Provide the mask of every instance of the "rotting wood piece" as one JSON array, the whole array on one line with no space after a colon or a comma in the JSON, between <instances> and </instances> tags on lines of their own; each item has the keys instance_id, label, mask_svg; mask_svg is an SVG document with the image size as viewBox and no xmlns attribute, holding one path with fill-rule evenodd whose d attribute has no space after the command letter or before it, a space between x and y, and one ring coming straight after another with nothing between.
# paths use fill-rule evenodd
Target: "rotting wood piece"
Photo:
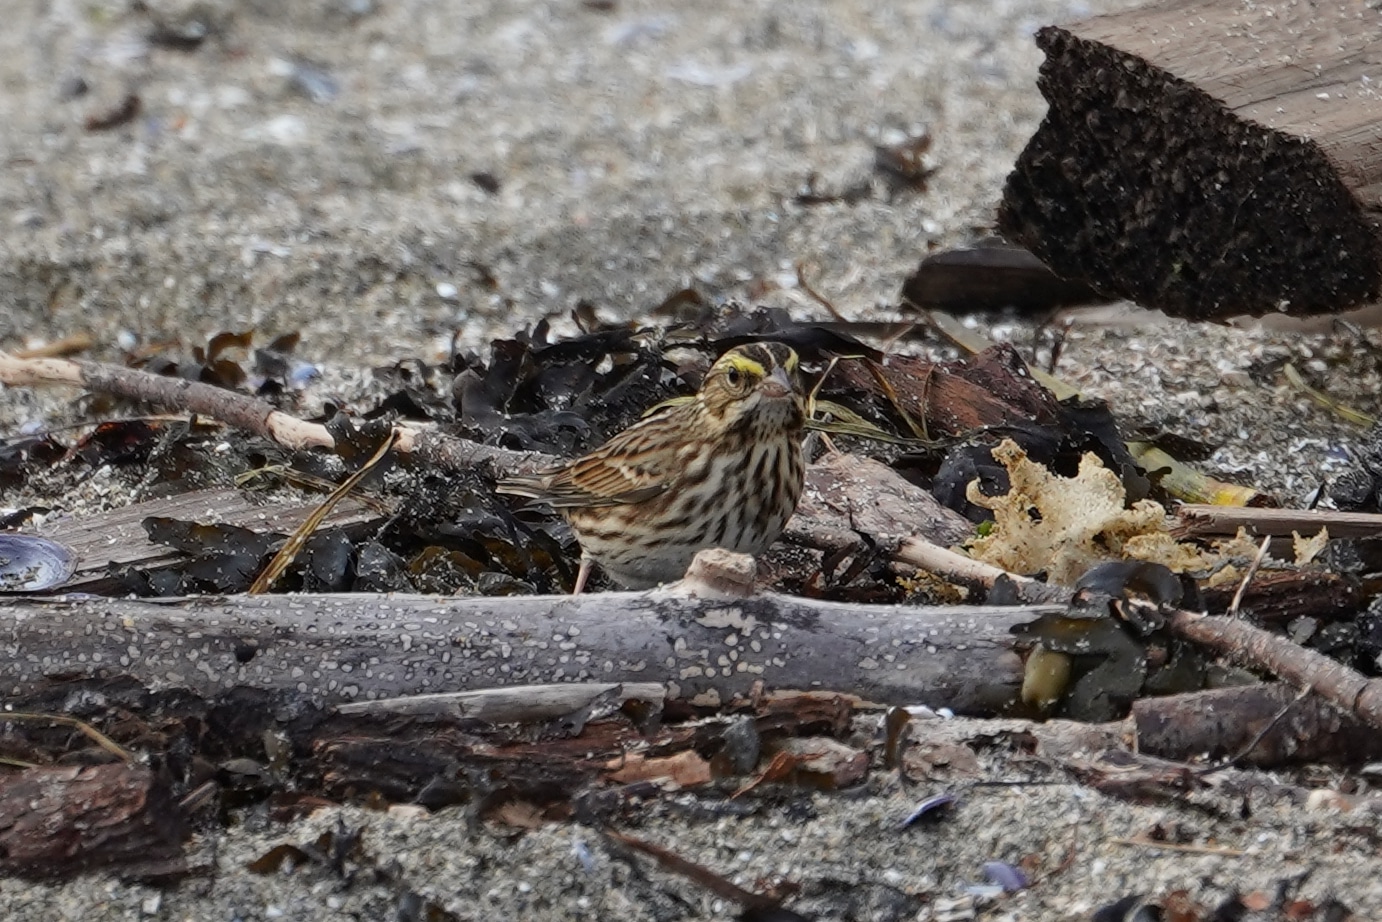
<instances>
[{"instance_id":1,"label":"rotting wood piece","mask_svg":"<svg viewBox=\"0 0 1382 922\"><path fill-rule=\"evenodd\" d=\"M1239 606L1240 613L1261 623L1284 625L1299 617L1307 616L1326 621L1341 621L1350 619L1368 604L1368 597L1356 580L1334 572L1311 570L1258 572L1248 584ZM1209 611L1227 611L1238 588L1236 584L1202 590L1203 606Z\"/></svg>"},{"instance_id":2,"label":"rotting wood piece","mask_svg":"<svg viewBox=\"0 0 1382 922\"><path fill-rule=\"evenodd\" d=\"M570 681L664 683L672 695L711 704L753 694L755 687L848 689L862 698L883 703L924 704L970 713L992 713L1014 700L1022 677L1008 628L1064 606L863 606L768 594L742 599L693 598L668 589L641 593L490 598L346 595L260 596L151 601L104 599L16 599L0 602L0 648L23 652L0 658L0 694L24 694L50 686L49 678L127 674L153 688L186 687L208 696L237 686L300 692L328 703L509 685Z\"/></svg>"},{"instance_id":3,"label":"rotting wood piece","mask_svg":"<svg viewBox=\"0 0 1382 922\"><path fill-rule=\"evenodd\" d=\"M917 486L880 461L847 453L829 453L807 467L805 489L796 511L787 526L785 537L822 549L837 550L862 534L879 543L918 535L944 546L960 544L973 534L974 524L939 502L930 492Z\"/></svg>"},{"instance_id":4,"label":"rotting wood piece","mask_svg":"<svg viewBox=\"0 0 1382 922\"><path fill-rule=\"evenodd\" d=\"M1358 764L1382 757L1382 736L1355 717L1313 694L1297 700L1299 691L1281 683L1265 683L1135 700L1130 717L1135 727L1138 750L1161 758L1177 760L1240 758L1241 763L1265 767L1307 763Z\"/></svg>"},{"instance_id":5,"label":"rotting wood piece","mask_svg":"<svg viewBox=\"0 0 1382 922\"><path fill-rule=\"evenodd\" d=\"M517 797L548 805L568 801L573 791L598 779L620 784L674 781L682 787L700 786L720 777L751 771L761 755L760 745L782 749L807 733L814 741L847 734L853 710L845 696L823 694L782 696L753 703L746 714L644 728L626 712L572 727L560 722L518 731L465 721L451 726L448 719L409 719L343 710L295 741L299 751L310 752L325 789L341 797L375 791L391 801L420 802L433 806ZM720 757L742 737L741 722L753 738L747 766L736 766L734 758ZM840 777L857 779L867 768L867 756L850 750L851 762ZM824 769L833 750L827 742L808 747L825 755Z\"/></svg>"},{"instance_id":6,"label":"rotting wood piece","mask_svg":"<svg viewBox=\"0 0 1382 922\"><path fill-rule=\"evenodd\" d=\"M1283 311L1295 315L1334 312L1375 300L1382 289L1382 21L1374 5L1344 0L1266 0L1252 4L1197 0L1166 0L1135 10L1039 30L1036 40L1046 55L1038 83L1050 109L1008 179L998 222L1006 238L1029 249L1062 277L1087 280L1096 290L1194 320Z\"/></svg>"},{"instance_id":7,"label":"rotting wood piece","mask_svg":"<svg viewBox=\"0 0 1382 922\"><path fill-rule=\"evenodd\" d=\"M121 869L175 858L182 854L183 819L167 782L146 766L122 763L81 766L39 766L0 778L0 873L39 878L58 878L96 867Z\"/></svg>"}]
</instances>

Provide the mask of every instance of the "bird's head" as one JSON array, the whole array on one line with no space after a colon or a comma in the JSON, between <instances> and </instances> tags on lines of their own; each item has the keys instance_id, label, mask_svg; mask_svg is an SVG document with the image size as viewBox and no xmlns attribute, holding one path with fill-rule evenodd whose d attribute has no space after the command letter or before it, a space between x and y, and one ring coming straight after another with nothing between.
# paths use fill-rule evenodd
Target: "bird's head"
<instances>
[{"instance_id":1,"label":"bird's head","mask_svg":"<svg viewBox=\"0 0 1382 922\"><path fill-rule=\"evenodd\" d=\"M803 392L800 379L798 358L794 350L782 343L763 342L747 344L730 349L717 360L706 375L698 396L703 406L729 428L747 425L800 428L804 419Z\"/></svg>"}]
</instances>

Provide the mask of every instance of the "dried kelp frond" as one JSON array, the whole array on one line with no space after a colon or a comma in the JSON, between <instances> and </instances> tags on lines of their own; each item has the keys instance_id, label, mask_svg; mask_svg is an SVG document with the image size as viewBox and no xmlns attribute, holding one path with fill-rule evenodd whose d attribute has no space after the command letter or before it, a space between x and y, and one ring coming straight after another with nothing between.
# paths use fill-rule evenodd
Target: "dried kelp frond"
<instances>
[{"instance_id":1,"label":"dried kelp frond","mask_svg":"<svg viewBox=\"0 0 1382 922\"><path fill-rule=\"evenodd\" d=\"M261 567L286 536L279 534L263 534L239 526L220 524L204 524L151 517L142 523L151 541L176 548L190 557L174 567L128 574L125 580L126 589L142 595L187 595L201 593L229 594L247 591Z\"/></svg>"},{"instance_id":2,"label":"dried kelp frond","mask_svg":"<svg viewBox=\"0 0 1382 922\"><path fill-rule=\"evenodd\" d=\"M661 347L640 341L634 330L597 331L557 343L547 343L546 324L542 324L531 334L492 343L488 364L472 356L458 360L452 392L461 432L468 437L509 448L537 450L568 457L594 447L634 419L645 407L679 393L676 374L663 366Z\"/></svg>"},{"instance_id":3,"label":"dried kelp frond","mask_svg":"<svg viewBox=\"0 0 1382 922\"><path fill-rule=\"evenodd\" d=\"M21 437L0 443L0 488L11 489L20 486L31 472L47 468L62 459L68 450L49 433L48 435ZM2 527L9 527L9 523L5 523Z\"/></svg>"},{"instance_id":4,"label":"dried kelp frond","mask_svg":"<svg viewBox=\"0 0 1382 922\"><path fill-rule=\"evenodd\" d=\"M454 423L455 411L451 396L451 375L446 369L414 358L396 361L393 365L373 368L373 378L391 391L386 398L362 416L368 420L387 416L415 420L426 420L442 423Z\"/></svg>"},{"instance_id":5,"label":"dried kelp frond","mask_svg":"<svg viewBox=\"0 0 1382 922\"><path fill-rule=\"evenodd\" d=\"M668 330L600 327L568 339L549 341L547 324L541 323L530 333L492 342L488 362L470 355L456 360L453 393L461 435L509 448L541 451L568 457L593 449L662 401L693 393L715 356L736 345L757 340L777 340L791 345L808 364L834 355L879 356L878 352L850 337L817 326L794 323L785 313L762 310L747 312L731 306L705 310L689 325Z\"/></svg>"},{"instance_id":6,"label":"dried kelp frond","mask_svg":"<svg viewBox=\"0 0 1382 922\"><path fill-rule=\"evenodd\" d=\"M279 336L261 349L253 349L254 330L237 332L223 331L212 336L205 345L192 346L190 357L178 355L173 344L159 343L129 356L128 364L161 375L179 377L234 390L243 390L272 401L316 375L316 367L293 357L300 340L300 333L292 332Z\"/></svg>"},{"instance_id":7,"label":"dried kelp frond","mask_svg":"<svg viewBox=\"0 0 1382 922\"><path fill-rule=\"evenodd\" d=\"M555 592L570 584L579 552L570 530L561 520L525 507L511 509L479 475L445 476L437 472L412 471L394 516L376 538L388 550L404 558L412 585L423 591L449 593L487 589L486 594L510 594L515 591Z\"/></svg>"},{"instance_id":8,"label":"dried kelp frond","mask_svg":"<svg viewBox=\"0 0 1382 922\"><path fill-rule=\"evenodd\" d=\"M978 522L988 517L980 508L967 504L963 494L970 480L981 478L989 495L1006 491L1006 472L989 458L989 443L1003 437L1012 438L1033 458L1059 472L1074 476L1082 456L1091 451L1117 473L1129 498L1144 499L1152 487L1127 450L1111 412L1105 403L1074 398L1061 401L1032 376L1022 359L1010 345L1002 344L954 362L935 363L911 356L892 355L877 363L862 359L838 362L821 393L886 429L933 442L898 459L898 465L928 483L945 504Z\"/></svg>"}]
</instances>

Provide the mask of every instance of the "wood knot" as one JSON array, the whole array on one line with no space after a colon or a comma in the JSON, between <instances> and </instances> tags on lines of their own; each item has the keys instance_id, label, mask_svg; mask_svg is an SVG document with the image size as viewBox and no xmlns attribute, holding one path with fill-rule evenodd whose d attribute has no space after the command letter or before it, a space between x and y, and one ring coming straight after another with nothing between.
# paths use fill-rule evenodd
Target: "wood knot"
<instances>
[{"instance_id":1,"label":"wood knot","mask_svg":"<svg viewBox=\"0 0 1382 922\"><path fill-rule=\"evenodd\" d=\"M685 576L676 588L687 595L744 598L753 595L757 571L756 559L750 555L736 553L720 548L712 548L698 552L689 566Z\"/></svg>"}]
</instances>

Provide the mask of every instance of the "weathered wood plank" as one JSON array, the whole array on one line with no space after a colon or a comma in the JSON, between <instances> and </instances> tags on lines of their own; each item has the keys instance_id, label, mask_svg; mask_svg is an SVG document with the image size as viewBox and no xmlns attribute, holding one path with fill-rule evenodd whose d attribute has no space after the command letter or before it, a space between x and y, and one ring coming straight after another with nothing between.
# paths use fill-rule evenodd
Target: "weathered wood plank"
<instances>
[{"instance_id":1,"label":"weathered wood plank","mask_svg":"<svg viewBox=\"0 0 1382 922\"><path fill-rule=\"evenodd\" d=\"M1352 0L1265 0L1252 4L1197 0L1164 0L1139 9L1038 31L1037 41L1047 56L1038 81L1051 109L1008 178L999 223L1006 237L1027 247L1064 278L1086 280L1100 292L1194 319L1216 319L1238 314L1335 312L1378 299L1382 291L1382 11Z\"/></svg>"},{"instance_id":2,"label":"weathered wood plank","mask_svg":"<svg viewBox=\"0 0 1382 922\"><path fill-rule=\"evenodd\" d=\"M142 502L95 515L60 518L37 529L38 534L72 548L77 558L77 569L60 591L91 591L106 581L109 566L160 566L185 558L180 552L148 540L141 522L153 515L191 521L232 524L260 531L292 532L316 509L317 503L286 504L232 488L213 488ZM334 527L357 524L378 516L357 500L346 498L330 513L323 526Z\"/></svg>"}]
</instances>

